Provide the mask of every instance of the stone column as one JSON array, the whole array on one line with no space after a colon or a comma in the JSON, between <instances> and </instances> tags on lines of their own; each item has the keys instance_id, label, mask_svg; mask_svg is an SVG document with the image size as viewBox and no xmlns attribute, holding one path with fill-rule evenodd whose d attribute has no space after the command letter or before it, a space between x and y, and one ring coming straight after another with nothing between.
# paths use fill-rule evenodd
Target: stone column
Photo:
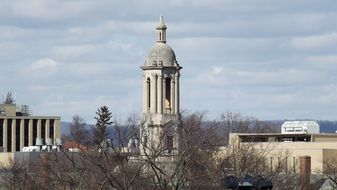
<instances>
[{"instance_id":1,"label":"stone column","mask_svg":"<svg viewBox=\"0 0 337 190\"><path fill-rule=\"evenodd\" d=\"M9 127L12 127L12 132L11 130L12 134L11 133L12 140L11 138L12 150L10 151L15 152L16 150L16 121L17 123L16 119L13 119L12 122L12 126Z\"/></svg>"},{"instance_id":2,"label":"stone column","mask_svg":"<svg viewBox=\"0 0 337 190\"><path fill-rule=\"evenodd\" d=\"M158 103L157 102L158 108L158 110L157 110L159 114L162 114L163 112L163 94L162 96L163 89L162 87L163 83L162 79L162 75L158 75L158 83L157 81L158 87L158 99L157 97Z\"/></svg>"},{"instance_id":3,"label":"stone column","mask_svg":"<svg viewBox=\"0 0 337 190\"><path fill-rule=\"evenodd\" d=\"M301 156L300 159L300 189L303 190L310 190L310 184L311 166L311 157L309 156Z\"/></svg>"},{"instance_id":4,"label":"stone column","mask_svg":"<svg viewBox=\"0 0 337 190\"><path fill-rule=\"evenodd\" d=\"M3 128L3 148L4 150L2 151L6 152L8 151L7 144L7 133L8 123L7 119L4 119Z\"/></svg>"},{"instance_id":5,"label":"stone column","mask_svg":"<svg viewBox=\"0 0 337 190\"><path fill-rule=\"evenodd\" d=\"M151 93L150 98L151 96L150 100L151 104L150 105L150 113L155 113L156 101L155 97L156 93L155 90L156 92L155 88L156 90L155 86L156 88L155 84L156 84L155 80L156 78L154 74L151 74L151 80L150 87L151 85L150 90L151 88L150 95Z\"/></svg>"},{"instance_id":6,"label":"stone column","mask_svg":"<svg viewBox=\"0 0 337 190\"><path fill-rule=\"evenodd\" d=\"M163 77L163 94L162 99L163 107L163 111L166 115L167 112L166 103L166 78Z\"/></svg>"},{"instance_id":7,"label":"stone column","mask_svg":"<svg viewBox=\"0 0 337 190\"><path fill-rule=\"evenodd\" d=\"M45 130L45 134L42 135L45 135L45 138L43 139L47 140L45 139L50 138L50 121L48 118L46 121Z\"/></svg>"},{"instance_id":8,"label":"stone column","mask_svg":"<svg viewBox=\"0 0 337 190\"><path fill-rule=\"evenodd\" d=\"M41 119L38 119L37 124L37 137L35 138L40 138L41 140ZM36 139L33 140L36 141Z\"/></svg>"},{"instance_id":9,"label":"stone column","mask_svg":"<svg viewBox=\"0 0 337 190\"><path fill-rule=\"evenodd\" d=\"M21 119L20 126L20 150L21 152L24 146L25 137L24 132L24 126L25 128L24 123L24 119Z\"/></svg>"},{"instance_id":10,"label":"stone column","mask_svg":"<svg viewBox=\"0 0 337 190\"><path fill-rule=\"evenodd\" d=\"M171 83L171 106L170 104L171 108L171 114L175 114L175 98L176 100L175 95L175 82L174 78L172 78Z\"/></svg>"},{"instance_id":11,"label":"stone column","mask_svg":"<svg viewBox=\"0 0 337 190\"><path fill-rule=\"evenodd\" d=\"M179 94L179 74L178 72L175 76L175 112L178 116L179 112L179 103L180 99Z\"/></svg>"},{"instance_id":12,"label":"stone column","mask_svg":"<svg viewBox=\"0 0 337 190\"><path fill-rule=\"evenodd\" d=\"M28 129L29 127L28 132L28 146L33 146L33 140L34 142L33 135L33 121L31 118L29 121Z\"/></svg>"},{"instance_id":13,"label":"stone column","mask_svg":"<svg viewBox=\"0 0 337 190\"><path fill-rule=\"evenodd\" d=\"M154 113L158 113L158 100L157 102L158 98L158 84L157 86L158 82L158 77L157 73L154 77L154 88L155 94L153 98L155 103L154 108Z\"/></svg>"},{"instance_id":14,"label":"stone column","mask_svg":"<svg viewBox=\"0 0 337 190\"><path fill-rule=\"evenodd\" d=\"M146 113L147 111L148 106L147 99L148 101L147 92L148 92L147 85L147 79L144 73L143 76L143 113Z\"/></svg>"},{"instance_id":15,"label":"stone column","mask_svg":"<svg viewBox=\"0 0 337 190\"><path fill-rule=\"evenodd\" d=\"M60 128L61 123L60 120L56 119L55 118L54 129L54 144L56 144L55 141L56 143L56 138L59 138L60 140L61 136L61 126Z\"/></svg>"}]
</instances>

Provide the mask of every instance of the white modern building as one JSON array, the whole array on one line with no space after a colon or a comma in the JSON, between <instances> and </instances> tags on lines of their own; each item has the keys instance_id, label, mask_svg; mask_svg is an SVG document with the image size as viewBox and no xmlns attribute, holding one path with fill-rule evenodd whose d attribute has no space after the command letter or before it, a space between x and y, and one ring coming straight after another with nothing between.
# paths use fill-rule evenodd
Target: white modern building
<instances>
[{"instance_id":1,"label":"white modern building","mask_svg":"<svg viewBox=\"0 0 337 190\"><path fill-rule=\"evenodd\" d=\"M281 133L284 134L294 134L292 133L305 134L307 133L312 134L317 134L320 132L320 128L319 124L315 121L287 121L283 123L281 127Z\"/></svg>"}]
</instances>

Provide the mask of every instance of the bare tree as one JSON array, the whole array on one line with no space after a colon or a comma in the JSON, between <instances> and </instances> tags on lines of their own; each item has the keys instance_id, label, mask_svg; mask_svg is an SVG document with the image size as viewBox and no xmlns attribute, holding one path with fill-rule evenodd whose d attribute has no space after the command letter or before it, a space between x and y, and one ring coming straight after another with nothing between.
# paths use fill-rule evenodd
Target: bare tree
<instances>
[{"instance_id":1,"label":"bare tree","mask_svg":"<svg viewBox=\"0 0 337 190\"><path fill-rule=\"evenodd\" d=\"M266 122L261 121L258 119L253 117L247 116L245 116L239 113L229 111L229 112L221 114L219 123L220 122L221 123L224 134L225 140L225 144L227 144L229 139L229 134L232 133L260 133L271 132L275 132L270 125Z\"/></svg>"},{"instance_id":2,"label":"bare tree","mask_svg":"<svg viewBox=\"0 0 337 190\"><path fill-rule=\"evenodd\" d=\"M258 145L253 142L248 142L240 143L239 140L234 138L229 143L223 150L219 151L216 159L218 164L218 168L220 169L223 176L235 176L239 178L243 178L244 176L249 175L255 177L259 176L263 176L271 180L273 184L273 189L288 190L297 189L297 175L292 168L289 157L290 152L278 152L276 156L272 151L276 148L277 144L269 143Z\"/></svg>"},{"instance_id":3,"label":"bare tree","mask_svg":"<svg viewBox=\"0 0 337 190\"><path fill-rule=\"evenodd\" d=\"M88 131L86 128L86 124L84 120L81 116L77 115L76 114L73 118L72 122L69 127L69 131L71 136L71 139L80 145L83 144L87 145L88 144L89 136Z\"/></svg>"},{"instance_id":4,"label":"bare tree","mask_svg":"<svg viewBox=\"0 0 337 190\"><path fill-rule=\"evenodd\" d=\"M146 142L139 131L144 126L144 122L135 114L130 115L123 124L117 118L113 118L108 108L105 106L98 109L96 118L97 124L93 129L94 135L85 137L98 145L87 151L74 153L65 151L48 153L43 153L34 167L34 172L25 169L25 165L20 165L2 173L5 184L13 184L21 188L25 184L29 184L35 187L40 186L50 189L123 189L127 190L138 189L220 189L220 182L223 177L229 175L235 175L240 177L246 174L255 175L263 175L269 177L278 189L292 189L296 187L292 182L294 178L284 166L289 163L270 166L266 159L273 147L258 148L252 143L231 143L227 146L219 148L219 141L223 141L223 137L219 133L219 128L223 127L223 120L206 121L204 112L197 112L193 113L183 112L181 119L181 124L174 133L179 136L179 151L172 155L162 154L166 150L165 129L158 134L160 140L156 145ZM232 130L237 130L250 129L255 121L233 115L227 121ZM74 116L71 132L78 144L83 142L83 134L84 121L78 116ZM129 151L133 141L139 143L151 152L145 151L141 156L135 151ZM25 183L21 181L29 181L34 175L35 182ZM107 127L111 127L111 134L108 133ZM14 184L12 176L17 176ZM278 157L285 158L286 153Z\"/></svg>"},{"instance_id":5,"label":"bare tree","mask_svg":"<svg viewBox=\"0 0 337 190\"><path fill-rule=\"evenodd\" d=\"M325 169L325 173L324 174L329 181L329 186L330 184L333 189L337 189L337 160L335 159L329 159L331 160L327 160L324 164Z\"/></svg>"},{"instance_id":6,"label":"bare tree","mask_svg":"<svg viewBox=\"0 0 337 190\"><path fill-rule=\"evenodd\" d=\"M51 153L46 153L41 162L40 161L39 178L42 179L48 179L41 181L48 181L48 184L43 184L50 189L56 189L60 188L65 189L140 189L137 187L142 187L145 185L141 173L143 164L139 162L131 162L130 160L131 156L127 153L122 151L122 147L127 136L130 136L132 130L124 129L136 124L138 123L133 123L124 127L116 120L105 120L105 123L112 123L112 128L114 128L114 135L108 135L107 131L103 133L96 133L96 136L89 136L93 141L97 139L103 139L102 142L112 142L97 144L98 146L90 150L82 152L66 152L66 151ZM104 147L100 145L105 143ZM80 138L74 138L75 140Z\"/></svg>"},{"instance_id":7,"label":"bare tree","mask_svg":"<svg viewBox=\"0 0 337 190\"><path fill-rule=\"evenodd\" d=\"M221 115L221 119L223 122L224 127L229 135L229 133L242 133L247 132L249 131L249 127L252 122L254 119L250 117L247 117L243 116L239 113L232 112L228 112L226 113Z\"/></svg>"},{"instance_id":8,"label":"bare tree","mask_svg":"<svg viewBox=\"0 0 337 190\"><path fill-rule=\"evenodd\" d=\"M14 159L10 158L9 157L8 164L1 164L0 167L0 186L1 188L10 189L37 189L37 185L38 186L36 182L35 177L32 173L32 170L34 170L36 165L28 160L23 160L16 159L14 162Z\"/></svg>"},{"instance_id":9,"label":"bare tree","mask_svg":"<svg viewBox=\"0 0 337 190\"><path fill-rule=\"evenodd\" d=\"M212 156L216 150L215 148L217 139L216 130L216 126L214 122L208 122L206 127L204 120L205 113L200 113L198 112L190 114L185 112L182 118L181 125L176 132L179 133L179 149L178 154L165 156L163 153L165 149L165 145L164 130L160 136L159 144L148 147L152 145L148 143L147 149L151 149L151 154L149 154L144 150L145 156L142 157L142 161L146 163L146 174L147 183L156 189L166 189L170 188L175 189L219 189L219 181L214 176L218 175L215 166L216 166Z\"/></svg>"}]
</instances>

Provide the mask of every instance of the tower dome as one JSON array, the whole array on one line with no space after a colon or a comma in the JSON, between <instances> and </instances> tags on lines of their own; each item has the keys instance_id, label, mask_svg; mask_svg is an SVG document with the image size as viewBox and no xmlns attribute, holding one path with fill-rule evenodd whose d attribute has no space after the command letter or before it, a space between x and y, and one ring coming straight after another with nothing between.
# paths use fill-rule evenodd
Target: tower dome
<instances>
[{"instance_id":1,"label":"tower dome","mask_svg":"<svg viewBox=\"0 0 337 190\"><path fill-rule=\"evenodd\" d=\"M154 47L149 51L147 59L145 64L147 64L144 66L174 66L174 64L176 61L176 57L174 52L171 47L164 43L156 43Z\"/></svg>"},{"instance_id":2,"label":"tower dome","mask_svg":"<svg viewBox=\"0 0 337 190\"><path fill-rule=\"evenodd\" d=\"M167 28L165 24L162 16L161 15L159 24L156 28L157 32L157 41L153 48L151 48L148 54L147 60L145 62L144 66L163 66L170 67L175 66L177 62L175 54L173 50L170 46L166 44L166 30Z\"/></svg>"}]
</instances>

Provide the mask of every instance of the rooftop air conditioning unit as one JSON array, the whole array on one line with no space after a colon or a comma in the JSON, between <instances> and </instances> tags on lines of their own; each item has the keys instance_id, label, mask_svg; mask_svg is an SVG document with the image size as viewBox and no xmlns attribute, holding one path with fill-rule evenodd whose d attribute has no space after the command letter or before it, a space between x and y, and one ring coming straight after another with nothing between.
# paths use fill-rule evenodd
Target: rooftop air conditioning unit
<instances>
[{"instance_id":1,"label":"rooftop air conditioning unit","mask_svg":"<svg viewBox=\"0 0 337 190\"><path fill-rule=\"evenodd\" d=\"M16 107L16 111L19 115L23 116L27 116L30 115L29 106L27 105L17 105Z\"/></svg>"}]
</instances>

